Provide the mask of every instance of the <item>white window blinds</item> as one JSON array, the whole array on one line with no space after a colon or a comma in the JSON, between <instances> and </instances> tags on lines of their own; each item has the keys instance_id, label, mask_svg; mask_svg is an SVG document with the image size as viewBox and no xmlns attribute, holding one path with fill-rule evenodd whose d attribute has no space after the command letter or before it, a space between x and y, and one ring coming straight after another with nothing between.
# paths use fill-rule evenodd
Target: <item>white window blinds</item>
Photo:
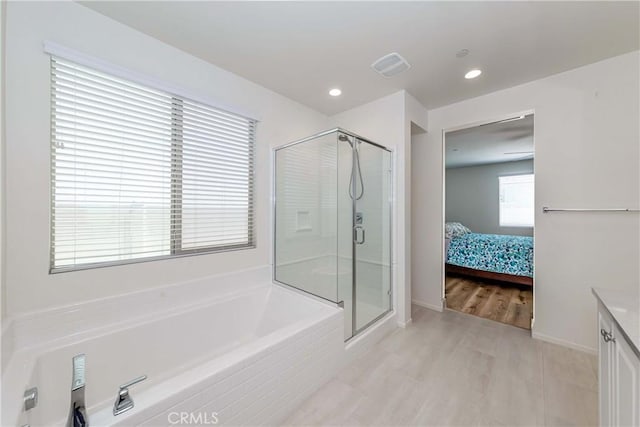
<instances>
[{"instance_id":1,"label":"white window blinds","mask_svg":"<svg viewBox=\"0 0 640 427\"><path fill-rule=\"evenodd\" d=\"M191 254L253 247L253 159L256 121L103 73L53 56L51 60L52 80L52 146L51 272L61 271Z\"/></svg>"},{"instance_id":2,"label":"white window blinds","mask_svg":"<svg viewBox=\"0 0 640 427\"><path fill-rule=\"evenodd\" d=\"M534 174L523 175L505 176L499 177L499 222L500 226L524 227L534 227Z\"/></svg>"}]
</instances>

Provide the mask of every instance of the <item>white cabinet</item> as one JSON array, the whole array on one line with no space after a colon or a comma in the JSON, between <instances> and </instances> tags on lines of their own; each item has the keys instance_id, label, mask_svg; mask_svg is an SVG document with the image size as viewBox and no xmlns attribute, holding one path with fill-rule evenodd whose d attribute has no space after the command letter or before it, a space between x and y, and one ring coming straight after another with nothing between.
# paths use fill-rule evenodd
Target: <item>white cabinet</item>
<instances>
[{"instance_id":1,"label":"white cabinet","mask_svg":"<svg viewBox=\"0 0 640 427\"><path fill-rule=\"evenodd\" d=\"M599 330L599 403L600 425L605 426L640 426L640 358L636 353L605 307L599 302L598 324Z\"/></svg>"},{"instance_id":2,"label":"white cabinet","mask_svg":"<svg viewBox=\"0 0 640 427\"><path fill-rule=\"evenodd\" d=\"M640 360L631 348L628 342L619 333L613 346L614 350L614 357L613 364L615 368L615 374L612 382L615 399L613 403L615 419L616 425L625 426L640 426Z\"/></svg>"}]
</instances>

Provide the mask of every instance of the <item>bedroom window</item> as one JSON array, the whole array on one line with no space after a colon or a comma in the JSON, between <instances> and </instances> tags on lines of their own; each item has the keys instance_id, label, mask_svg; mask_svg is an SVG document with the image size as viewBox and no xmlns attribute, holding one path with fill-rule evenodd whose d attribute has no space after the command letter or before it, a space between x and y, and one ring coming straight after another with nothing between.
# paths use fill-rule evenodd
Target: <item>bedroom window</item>
<instances>
[{"instance_id":1,"label":"bedroom window","mask_svg":"<svg viewBox=\"0 0 640 427\"><path fill-rule=\"evenodd\" d=\"M534 174L526 174L524 175L503 176L499 177L499 225L505 227L534 227Z\"/></svg>"},{"instance_id":2,"label":"bedroom window","mask_svg":"<svg viewBox=\"0 0 640 427\"><path fill-rule=\"evenodd\" d=\"M52 56L51 131L51 232L50 263L51 273L147 260L254 247L253 218L253 186L255 121L170 93L154 89Z\"/></svg>"}]
</instances>

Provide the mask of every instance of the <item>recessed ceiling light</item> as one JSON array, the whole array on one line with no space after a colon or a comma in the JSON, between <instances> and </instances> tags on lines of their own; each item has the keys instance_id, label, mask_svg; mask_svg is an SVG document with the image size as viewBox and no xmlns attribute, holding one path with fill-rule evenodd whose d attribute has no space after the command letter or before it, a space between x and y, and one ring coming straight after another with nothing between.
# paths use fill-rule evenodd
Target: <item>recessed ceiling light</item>
<instances>
[{"instance_id":1,"label":"recessed ceiling light","mask_svg":"<svg viewBox=\"0 0 640 427\"><path fill-rule=\"evenodd\" d=\"M342 91L341 90L337 88L334 88L329 91L329 94L334 97L340 96L342 93Z\"/></svg>"},{"instance_id":2,"label":"recessed ceiling light","mask_svg":"<svg viewBox=\"0 0 640 427\"><path fill-rule=\"evenodd\" d=\"M477 77L482 74L482 71L479 69L473 69L466 73L465 76L466 79L472 79Z\"/></svg>"}]
</instances>

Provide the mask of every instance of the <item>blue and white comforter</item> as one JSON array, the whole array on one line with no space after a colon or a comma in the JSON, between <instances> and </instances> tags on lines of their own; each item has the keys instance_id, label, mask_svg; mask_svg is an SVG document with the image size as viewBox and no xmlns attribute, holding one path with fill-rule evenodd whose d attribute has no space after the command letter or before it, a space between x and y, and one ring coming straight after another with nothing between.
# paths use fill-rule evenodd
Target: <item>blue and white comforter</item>
<instances>
[{"instance_id":1,"label":"blue and white comforter","mask_svg":"<svg viewBox=\"0 0 640 427\"><path fill-rule=\"evenodd\" d=\"M523 276L533 277L533 238L524 236L495 235L491 234L468 233L462 236L454 238L450 241L447 257L447 263L455 265L479 270Z\"/></svg>"}]
</instances>

